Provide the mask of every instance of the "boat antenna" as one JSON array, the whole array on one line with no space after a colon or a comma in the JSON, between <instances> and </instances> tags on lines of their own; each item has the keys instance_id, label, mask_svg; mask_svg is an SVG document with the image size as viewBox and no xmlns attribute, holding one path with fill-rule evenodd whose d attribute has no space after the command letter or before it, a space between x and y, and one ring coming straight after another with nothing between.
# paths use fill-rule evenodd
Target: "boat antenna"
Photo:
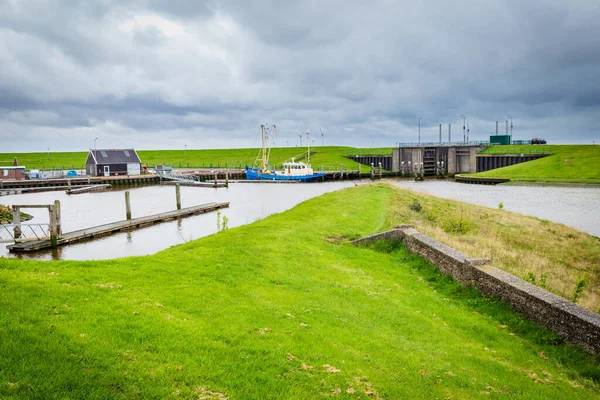
<instances>
[{"instance_id":1,"label":"boat antenna","mask_svg":"<svg viewBox=\"0 0 600 400\"><path fill-rule=\"evenodd\" d=\"M257 155L257 156L254 162L254 167L258 167L259 165L259 159L260 159L262 163L262 154L264 146L264 138L263 133L264 129L264 125L261 125L261 136L262 142L261 147L258 152Z\"/></svg>"},{"instance_id":2,"label":"boat antenna","mask_svg":"<svg viewBox=\"0 0 600 400\"><path fill-rule=\"evenodd\" d=\"M310 133L308 129L307 131L307 138L308 146L307 163L310 168Z\"/></svg>"},{"instance_id":3,"label":"boat antenna","mask_svg":"<svg viewBox=\"0 0 600 400\"><path fill-rule=\"evenodd\" d=\"M324 135L322 131L322 128L320 128L320 130L322 138L322 148L324 145Z\"/></svg>"},{"instance_id":4,"label":"boat antenna","mask_svg":"<svg viewBox=\"0 0 600 400\"><path fill-rule=\"evenodd\" d=\"M266 159L267 164L268 163L270 159L270 155L274 137L275 133L276 125L272 125L271 130L269 141L269 145L268 152Z\"/></svg>"}]
</instances>

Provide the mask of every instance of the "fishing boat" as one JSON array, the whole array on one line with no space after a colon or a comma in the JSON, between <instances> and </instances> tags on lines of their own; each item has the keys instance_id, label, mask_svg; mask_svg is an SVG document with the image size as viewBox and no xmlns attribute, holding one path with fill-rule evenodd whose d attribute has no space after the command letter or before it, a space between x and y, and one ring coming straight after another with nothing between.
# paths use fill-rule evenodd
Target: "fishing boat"
<instances>
[{"instance_id":1,"label":"fishing boat","mask_svg":"<svg viewBox=\"0 0 600 400\"><path fill-rule=\"evenodd\" d=\"M276 170L269 165L269 161L271 145L267 148L267 143L270 138L271 144L273 139L275 131L275 124L271 128L271 132L269 135L267 125L261 125L261 131L262 145L254 167L246 167L245 172L248 180L263 180L286 181L302 181L306 182L323 180L324 173L315 173L310 164L310 132L307 132L308 144L307 163L295 161L293 158L289 161L283 163L283 170Z\"/></svg>"}]
</instances>

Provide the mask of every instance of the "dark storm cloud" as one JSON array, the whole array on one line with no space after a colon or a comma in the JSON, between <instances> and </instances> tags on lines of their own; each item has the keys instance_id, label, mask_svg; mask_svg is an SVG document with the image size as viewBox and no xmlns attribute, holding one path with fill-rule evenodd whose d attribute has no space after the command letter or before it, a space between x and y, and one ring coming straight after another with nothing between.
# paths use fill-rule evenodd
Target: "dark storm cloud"
<instances>
[{"instance_id":1,"label":"dark storm cloud","mask_svg":"<svg viewBox=\"0 0 600 400\"><path fill-rule=\"evenodd\" d=\"M600 82L597 78L600 62L599 29L600 3L593 0L528 2L505 0L445 2L440 0L420 4L392 0L275 2L266 0L189 2L185 1L0 1L0 140L12 150L27 150L26 145L11 138L20 136L66 148L85 145L96 137L118 143L139 143L139 147L179 147L181 143L211 146L253 145L257 125L266 120L281 127L280 143L297 141L296 132L307 128L326 131L326 144L365 145L392 145L396 142L416 140L417 119L423 115L422 136L425 140L437 139L438 123L453 124L454 139L462 136L458 112L470 117L471 139L484 140L507 115L513 117L517 139L542 136L552 141L598 141Z\"/></svg>"}]
</instances>

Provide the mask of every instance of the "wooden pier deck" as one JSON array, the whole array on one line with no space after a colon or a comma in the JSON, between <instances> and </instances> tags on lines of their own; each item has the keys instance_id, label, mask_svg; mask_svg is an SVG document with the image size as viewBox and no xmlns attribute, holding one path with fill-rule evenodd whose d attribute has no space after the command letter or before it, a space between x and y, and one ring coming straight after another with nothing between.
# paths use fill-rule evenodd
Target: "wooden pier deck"
<instances>
[{"instance_id":1,"label":"wooden pier deck","mask_svg":"<svg viewBox=\"0 0 600 400\"><path fill-rule=\"evenodd\" d=\"M96 185L80 187L75 189L70 189L66 190L66 193L70 195L87 193L94 192L104 191L110 188L112 186L109 184L103 184L99 185Z\"/></svg>"},{"instance_id":2,"label":"wooden pier deck","mask_svg":"<svg viewBox=\"0 0 600 400\"><path fill-rule=\"evenodd\" d=\"M128 220L124 220L93 227L83 229L62 234L57 241L57 245L63 245L118 232L129 230L156 223L208 212L215 211L219 209L229 207L229 202L217 203L213 202L181 209ZM6 247L12 252L31 252L51 248L51 243L49 238L44 240L40 240L17 243Z\"/></svg>"}]
</instances>

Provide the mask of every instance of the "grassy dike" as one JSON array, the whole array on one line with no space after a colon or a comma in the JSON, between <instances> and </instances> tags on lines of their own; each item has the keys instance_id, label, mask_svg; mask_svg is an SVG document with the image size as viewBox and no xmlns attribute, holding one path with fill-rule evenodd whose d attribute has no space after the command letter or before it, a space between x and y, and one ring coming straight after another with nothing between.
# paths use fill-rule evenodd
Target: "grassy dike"
<instances>
[{"instance_id":1,"label":"grassy dike","mask_svg":"<svg viewBox=\"0 0 600 400\"><path fill-rule=\"evenodd\" d=\"M236 167L253 164L256 159L259 149L253 148L243 148L239 149L215 149L197 150L193 149L183 150L141 150L137 151L144 165L152 166L162 164L171 165L178 168L188 167L192 168L207 167L212 164L213 167ZM55 152L51 153L0 153L0 165L12 165L14 157L18 158L20 164L33 169L49 169L53 168L76 169L84 169L87 152ZM331 146L319 146L311 148L311 164L318 169L322 165L329 169L338 170L341 163L346 170L351 169L356 170L359 164L341 155L345 152L355 150L362 153L367 149L356 149L351 147ZM284 147L280 148L272 148L270 163L278 165L287 160L305 156L308 149L295 147Z\"/></svg>"},{"instance_id":2,"label":"grassy dike","mask_svg":"<svg viewBox=\"0 0 600 400\"><path fill-rule=\"evenodd\" d=\"M196 399L249 398L456 398L587 399L600 396L600 366L598 360L560 343L556 336L533 326L495 301L484 299L436 272L434 267L395 244L383 243L374 248L359 248L346 243L350 239L377 232L426 214L432 198L419 197L423 209L410 218L401 213L413 203L412 194L381 183L334 192L305 202L290 211L148 256L93 262L49 262L0 259L0 398L192 398Z\"/></svg>"},{"instance_id":3,"label":"grassy dike","mask_svg":"<svg viewBox=\"0 0 600 400\"><path fill-rule=\"evenodd\" d=\"M600 184L600 145L555 145L539 146L525 145L523 146L493 146L486 149L483 153L496 154L500 152L516 154L541 152L541 149L547 149L552 152L551 156L524 163L475 174L475 176L509 178L513 181L534 182L548 182Z\"/></svg>"}]
</instances>

